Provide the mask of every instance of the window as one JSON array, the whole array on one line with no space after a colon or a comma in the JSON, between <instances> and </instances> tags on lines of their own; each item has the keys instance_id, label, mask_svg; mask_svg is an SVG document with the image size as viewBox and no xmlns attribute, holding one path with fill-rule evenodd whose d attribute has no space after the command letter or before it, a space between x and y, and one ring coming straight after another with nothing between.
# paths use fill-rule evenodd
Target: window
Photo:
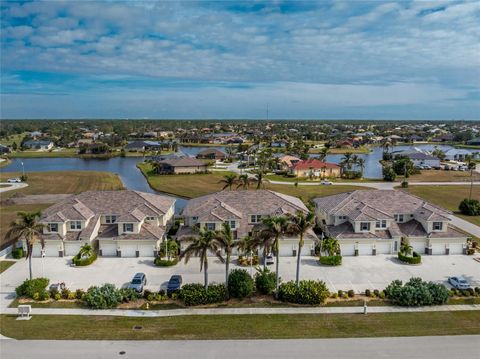
<instances>
[{"instance_id":1,"label":"window","mask_svg":"<svg viewBox=\"0 0 480 359\"><path fill-rule=\"evenodd\" d=\"M152 216L148 216L147 215L146 220L151 221L155 221L156 219L157 218Z\"/></svg>"},{"instance_id":2,"label":"window","mask_svg":"<svg viewBox=\"0 0 480 359\"><path fill-rule=\"evenodd\" d=\"M107 224L111 224L116 223L117 217L114 215L107 215L105 218L105 220Z\"/></svg>"},{"instance_id":3,"label":"window","mask_svg":"<svg viewBox=\"0 0 480 359\"><path fill-rule=\"evenodd\" d=\"M345 220L348 218L345 216L338 216L338 219L341 220Z\"/></svg>"},{"instance_id":4,"label":"window","mask_svg":"<svg viewBox=\"0 0 480 359\"><path fill-rule=\"evenodd\" d=\"M197 216L193 216L192 219L192 221L196 222L198 219L198 217Z\"/></svg>"},{"instance_id":5,"label":"window","mask_svg":"<svg viewBox=\"0 0 480 359\"><path fill-rule=\"evenodd\" d=\"M251 215L250 218L250 223L260 223L262 218L262 216L260 215Z\"/></svg>"},{"instance_id":6,"label":"window","mask_svg":"<svg viewBox=\"0 0 480 359\"><path fill-rule=\"evenodd\" d=\"M206 229L210 231L214 231L215 229L215 223L206 223L205 225Z\"/></svg>"},{"instance_id":7,"label":"window","mask_svg":"<svg viewBox=\"0 0 480 359\"><path fill-rule=\"evenodd\" d=\"M48 227L49 232L58 232L58 224L56 223L50 223L49 222Z\"/></svg>"},{"instance_id":8,"label":"window","mask_svg":"<svg viewBox=\"0 0 480 359\"><path fill-rule=\"evenodd\" d=\"M443 222L433 222L433 230L437 231L441 231L443 227Z\"/></svg>"},{"instance_id":9,"label":"window","mask_svg":"<svg viewBox=\"0 0 480 359\"><path fill-rule=\"evenodd\" d=\"M124 223L123 226L123 232L133 232L133 223Z\"/></svg>"},{"instance_id":10,"label":"window","mask_svg":"<svg viewBox=\"0 0 480 359\"><path fill-rule=\"evenodd\" d=\"M81 228L81 221L70 221L70 229L73 230L80 230Z\"/></svg>"},{"instance_id":11,"label":"window","mask_svg":"<svg viewBox=\"0 0 480 359\"><path fill-rule=\"evenodd\" d=\"M225 221L226 224L229 224L231 229L236 229L236 222L233 220L229 221Z\"/></svg>"},{"instance_id":12,"label":"window","mask_svg":"<svg viewBox=\"0 0 480 359\"><path fill-rule=\"evenodd\" d=\"M383 229L387 228L387 221L385 220L378 220L380 221L376 221L376 228L379 229Z\"/></svg>"},{"instance_id":13,"label":"window","mask_svg":"<svg viewBox=\"0 0 480 359\"><path fill-rule=\"evenodd\" d=\"M398 222L403 222L404 220L404 215L402 214L395 214L394 217L395 221Z\"/></svg>"},{"instance_id":14,"label":"window","mask_svg":"<svg viewBox=\"0 0 480 359\"><path fill-rule=\"evenodd\" d=\"M370 223L368 222L361 222L360 225L360 230L363 231L369 231L370 229Z\"/></svg>"}]
</instances>

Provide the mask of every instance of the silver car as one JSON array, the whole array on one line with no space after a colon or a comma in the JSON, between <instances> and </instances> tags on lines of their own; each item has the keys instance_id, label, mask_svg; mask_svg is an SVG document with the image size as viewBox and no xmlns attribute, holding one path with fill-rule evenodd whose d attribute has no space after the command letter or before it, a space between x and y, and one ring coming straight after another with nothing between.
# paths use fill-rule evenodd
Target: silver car
<instances>
[{"instance_id":1,"label":"silver car","mask_svg":"<svg viewBox=\"0 0 480 359\"><path fill-rule=\"evenodd\" d=\"M470 288L470 283L464 278L460 276L458 277L449 277L448 280L449 283L453 288L462 290Z\"/></svg>"}]
</instances>

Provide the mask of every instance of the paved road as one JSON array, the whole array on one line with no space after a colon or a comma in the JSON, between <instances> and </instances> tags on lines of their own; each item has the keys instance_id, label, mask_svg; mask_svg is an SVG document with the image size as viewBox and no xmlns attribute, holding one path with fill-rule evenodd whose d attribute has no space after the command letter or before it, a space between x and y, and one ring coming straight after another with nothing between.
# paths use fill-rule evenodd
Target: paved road
<instances>
[{"instance_id":1,"label":"paved road","mask_svg":"<svg viewBox=\"0 0 480 359\"><path fill-rule=\"evenodd\" d=\"M157 357L182 359L199 358L227 358L232 359L257 358L268 359L315 358L319 357L326 358L406 358L413 359L426 358L445 359L478 357L478 344L480 340L480 336L405 337L395 338L330 339L278 340L169 341L27 341L1 340L0 345L0 358L5 359L49 359L57 357L62 357L71 359L100 358L142 358Z\"/></svg>"},{"instance_id":2,"label":"paved road","mask_svg":"<svg viewBox=\"0 0 480 359\"><path fill-rule=\"evenodd\" d=\"M0 182L0 185L7 185L10 187L0 187L0 193L9 191L26 187L29 185L26 183L14 183Z\"/></svg>"}]
</instances>

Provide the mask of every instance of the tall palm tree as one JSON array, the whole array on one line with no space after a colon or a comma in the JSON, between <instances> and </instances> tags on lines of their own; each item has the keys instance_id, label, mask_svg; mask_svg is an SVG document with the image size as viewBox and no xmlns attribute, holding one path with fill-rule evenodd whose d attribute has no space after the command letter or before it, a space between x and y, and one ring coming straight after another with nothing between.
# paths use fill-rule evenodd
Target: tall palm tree
<instances>
[{"instance_id":1,"label":"tall palm tree","mask_svg":"<svg viewBox=\"0 0 480 359\"><path fill-rule=\"evenodd\" d=\"M260 189L263 185L264 187L264 171L260 169L257 170L253 172L255 175L256 189Z\"/></svg>"},{"instance_id":2,"label":"tall palm tree","mask_svg":"<svg viewBox=\"0 0 480 359\"><path fill-rule=\"evenodd\" d=\"M359 166L361 175L361 178L363 178L363 176L365 168L365 159L364 159L360 157L359 157L357 161L357 165Z\"/></svg>"},{"instance_id":3,"label":"tall palm tree","mask_svg":"<svg viewBox=\"0 0 480 359\"><path fill-rule=\"evenodd\" d=\"M10 224L10 227L5 236L6 240L13 240L14 244L20 239L24 238L26 242L27 252L27 258L29 261L29 276L31 280L33 278L32 271L32 257L33 247L39 238L42 249L45 247L45 242L41 235L45 226L39 222L41 212L18 212L18 218Z\"/></svg>"},{"instance_id":4,"label":"tall palm tree","mask_svg":"<svg viewBox=\"0 0 480 359\"><path fill-rule=\"evenodd\" d=\"M237 244L237 248L247 256L251 253L256 252L257 246L257 244L254 237L250 236L246 236L239 240Z\"/></svg>"},{"instance_id":5,"label":"tall palm tree","mask_svg":"<svg viewBox=\"0 0 480 359\"><path fill-rule=\"evenodd\" d=\"M183 236L182 241L192 241L185 250L180 253L180 260L184 259L187 264L192 256L198 256L200 259L200 271L204 270L204 285L206 289L208 286L208 253L212 252L223 264L224 260L220 252L220 247L216 237L216 232L208 230L199 230L198 234L184 237Z\"/></svg>"},{"instance_id":6,"label":"tall palm tree","mask_svg":"<svg viewBox=\"0 0 480 359\"><path fill-rule=\"evenodd\" d=\"M325 161L327 154L328 156L329 151L330 151L328 147L323 147L320 151L318 155L318 159L321 161Z\"/></svg>"},{"instance_id":7,"label":"tall palm tree","mask_svg":"<svg viewBox=\"0 0 480 359\"><path fill-rule=\"evenodd\" d=\"M229 188L229 190L232 190L232 186L236 183L236 178L238 177L234 174L227 174L223 177L225 178L221 180L217 183L223 183L224 185L222 189L223 190L227 188Z\"/></svg>"},{"instance_id":8,"label":"tall palm tree","mask_svg":"<svg viewBox=\"0 0 480 359\"><path fill-rule=\"evenodd\" d=\"M151 163L152 167L153 170L155 174L160 174L162 168L162 164L158 162L155 161Z\"/></svg>"},{"instance_id":9,"label":"tall palm tree","mask_svg":"<svg viewBox=\"0 0 480 359\"><path fill-rule=\"evenodd\" d=\"M283 216L275 216L266 218L262 221L263 227L261 230L261 235L272 240L272 246L274 250L276 258L276 290L278 293L279 279L279 262L280 254L279 256L280 248L280 239L287 231L288 221L287 217Z\"/></svg>"},{"instance_id":10,"label":"tall palm tree","mask_svg":"<svg viewBox=\"0 0 480 359\"><path fill-rule=\"evenodd\" d=\"M236 151L235 147L231 146L227 146L229 147L226 147L226 154L228 155L228 159L229 158L235 157L233 156L235 155L237 151Z\"/></svg>"},{"instance_id":11,"label":"tall palm tree","mask_svg":"<svg viewBox=\"0 0 480 359\"><path fill-rule=\"evenodd\" d=\"M349 171L351 170L352 164L352 153L348 152L346 152L340 162L340 165L345 168Z\"/></svg>"},{"instance_id":12,"label":"tall palm tree","mask_svg":"<svg viewBox=\"0 0 480 359\"><path fill-rule=\"evenodd\" d=\"M243 244L240 246L245 249L250 248L262 248L263 250L262 257L263 255L263 268L267 269L266 260L267 255L271 252L273 245L273 239L269 233L265 233L262 227L257 227L259 228L254 228L252 242ZM246 241L248 238L243 239Z\"/></svg>"},{"instance_id":13,"label":"tall palm tree","mask_svg":"<svg viewBox=\"0 0 480 359\"><path fill-rule=\"evenodd\" d=\"M93 254L93 248L89 243L85 244L81 247L79 252L80 256L80 257L84 258L88 258L92 256Z\"/></svg>"},{"instance_id":14,"label":"tall palm tree","mask_svg":"<svg viewBox=\"0 0 480 359\"><path fill-rule=\"evenodd\" d=\"M225 275L226 273L225 283L228 283L230 260L233 250L236 246L232 230L228 222L224 222L222 226L222 230L217 232L216 239L221 248L225 251Z\"/></svg>"},{"instance_id":15,"label":"tall palm tree","mask_svg":"<svg viewBox=\"0 0 480 359\"><path fill-rule=\"evenodd\" d=\"M300 274L300 270L301 252L304 245L304 236L306 232L314 226L315 222L315 216L313 212L310 212L306 214L302 211L298 211L296 215L289 218L290 222L288 228L288 232L299 236L297 256L296 281L297 287L299 283Z\"/></svg>"},{"instance_id":16,"label":"tall palm tree","mask_svg":"<svg viewBox=\"0 0 480 359\"><path fill-rule=\"evenodd\" d=\"M252 181L247 174L243 174L238 177L238 182L237 189L241 187L245 190L249 188L249 186Z\"/></svg>"}]
</instances>

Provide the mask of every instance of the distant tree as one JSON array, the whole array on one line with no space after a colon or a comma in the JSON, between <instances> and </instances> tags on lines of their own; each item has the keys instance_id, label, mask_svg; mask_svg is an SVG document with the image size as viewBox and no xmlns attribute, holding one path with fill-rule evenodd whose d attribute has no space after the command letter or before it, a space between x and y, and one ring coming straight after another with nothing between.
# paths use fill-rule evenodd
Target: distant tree
<instances>
[{"instance_id":1,"label":"distant tree","mask_svg":"<svg viewBox=\"0 0 480 359\"><path fill-rule=\"evenodd\" d=\"M237 176L234 174L226 174L223 179L218 182L224 184L223 188L221 189L223 190L227 188L229 188L229 190L232 190L232 186L236 183Z\"/></svg>"},{"instance_id":2,"label":"distant tree","mask_svg":"<svg viewBox=\"0 0 480 359\"><path fill-rule=\"evenodd\" d=\"M12 144L12 148L15 152L17 150L18 146L16 142L13 142Z\"/></svg>"},{"instance_id":3,"label":"distant tree","mask_svg":"<svg viewBox=\"0 0 480 359\"><path fill-rule=\"evenodd\" d=\"M388 165L384 165L382 168L383 178L385 181L391 181L391 182L395 181L396 177L396 174L392 167Z\"/></svg>"},{"instance_id":4,"label":"distant tree","mask_svg":"<svg viewBox=\"0 0 480 359\"><path fill-rule=\"evenodd\" d=\"M480 215L480 201L479 201L475 199L465 199L460 203L459 208L460 212L465 215L472 216L476 216Z\"/></svg>"}]
</instances>

